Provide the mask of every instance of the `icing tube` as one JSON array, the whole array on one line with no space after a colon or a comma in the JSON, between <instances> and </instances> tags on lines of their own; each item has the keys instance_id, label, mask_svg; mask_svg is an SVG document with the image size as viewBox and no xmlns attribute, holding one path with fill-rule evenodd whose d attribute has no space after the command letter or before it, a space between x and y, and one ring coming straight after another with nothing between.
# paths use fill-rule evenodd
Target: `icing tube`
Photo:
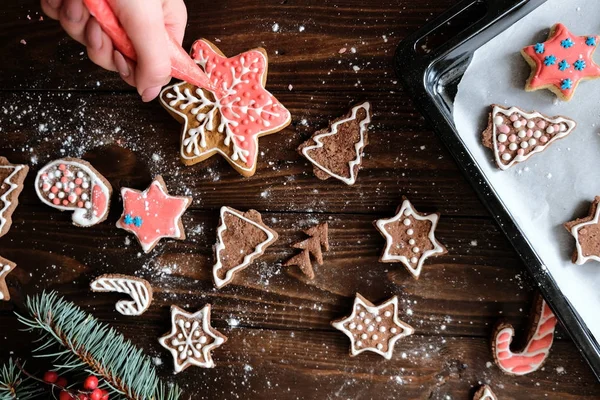
<instances>
[{"instance_id":1,"label":"icing tube","mask_svg":"<svg viewBox=\"0 0 600 400\"><path fill-rule=\"evenodd\" d=\"M111 8L108 0L83 0L91 15L95 17L105 33L111 38L115 47L125 56L134 61L138 60L132 43ZM180 79L202 88L213 91L215 90L205 73L198 66L172 36L168 34L168 49L171 62L171 75L176 78Z\"/></svg>"}]
</instances>

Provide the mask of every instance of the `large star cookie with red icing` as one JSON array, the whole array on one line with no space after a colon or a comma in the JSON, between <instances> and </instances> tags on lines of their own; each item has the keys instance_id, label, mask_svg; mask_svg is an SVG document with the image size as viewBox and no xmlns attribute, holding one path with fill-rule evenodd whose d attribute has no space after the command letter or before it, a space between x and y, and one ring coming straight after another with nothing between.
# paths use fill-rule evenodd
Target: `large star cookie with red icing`
<instances>
[{"instance_id":1,"label":"large star cookie with red icing","mask_svg":"<svg viewBox=\"0 0 600 400\"><path fill-rule=\"evenodd\" d=\"M245 176L251 176L255 173L258 153L258 138L284 129L291 121L290 113L265 87L267 75L267 58L265 50L261 48L245 52L232 58L227 58L211 43L203 39L197 41L193 44L191 56L202 67L217 90L213 92L202 89L186 82L182 82L165 88L160 95L161 104L178 120L183 123L180 154L183 162L187 165L193 165L219 153L240 173Z\"/></svg>"},{"instance_id":2,"label":"large star cookie with red icing","mask_svg":"<svg viewBox=\"0 0 600 400\"><path fill-rule=\"evenodd\" d=\"M532 91L543 89L548 89L555 93L561 99L567 101L572 98L577 86L583 80L600 78L600 68L593 60L593 54L599 44L600 36L575 36L562 24L558 23L552 27L547 41L523 48L521 53L532 68L532 72L526 83L526 91Z\"/></svg>"},{"instance_id":3,"label":"large star cookie with red icing","mask_svg":"<svg viewBox=\"0 0 600 400\"><path fill-rule=\"evenodd\" d=\"M172 238L182 240L186 238L181 218L186 209L192 204L192 198L183 196L172 196L167 193L166 185L161 176L157 176L148 188L144 192L128 188L122 188L121 192L123 200L124 209L121 217L117 222L117 227L135 234L145 253L150 252L162 238Z\"/></svg>"},{"instance_id":4,"label":"large star cookie with red icing","mask_svg":"<svg viewBox=\"0 0 600 400\"><path fill-rule=\"evenodd\" d=\"M576 247L572 257L573 264L581 265L590 260L600 262L600 195L592 203L590 207L588 216L586 217L565 223L565 227L572 235L576 241Z\"/></svg>"}]
</instances>

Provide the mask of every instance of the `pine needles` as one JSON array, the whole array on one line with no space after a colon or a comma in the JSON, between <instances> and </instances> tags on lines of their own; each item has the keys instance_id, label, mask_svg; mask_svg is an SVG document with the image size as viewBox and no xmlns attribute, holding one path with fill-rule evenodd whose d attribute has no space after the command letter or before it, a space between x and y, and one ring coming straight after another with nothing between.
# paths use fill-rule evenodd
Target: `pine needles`
<instances>
[{"instance_id":1,"label":"pine needles","mask_svg":"<svg viewBox=\"0 0 600 400\"><path fill-rule=\"evenodd\" d=\"M60 297L55 292L45 293L28 298L26 304L30 315L26 317L17 314L19 321L26 325L28 331L41 331L40 345L35 351L38 357L52 357L55 370L65 372L84 370L101 378L106 386L121 398L132 400L177 400L182 393L176 385L165 385L158 377L150 359L139 349L109 326L98 321L84 310ZM51 351L56 343L63 347L58 351Z\"/></svg>"},{"instance_id":2,"label":"pine needles","mask_svg":"<svg viewBox=\"0 0 600 400\"><path fill-rule=\"evenodd\" d=\"M11 357L7 363L0 368L0 400L28 400L40 395L41 389L37 383L24 375L12 359Z\"/></svg>"}]
</instances>

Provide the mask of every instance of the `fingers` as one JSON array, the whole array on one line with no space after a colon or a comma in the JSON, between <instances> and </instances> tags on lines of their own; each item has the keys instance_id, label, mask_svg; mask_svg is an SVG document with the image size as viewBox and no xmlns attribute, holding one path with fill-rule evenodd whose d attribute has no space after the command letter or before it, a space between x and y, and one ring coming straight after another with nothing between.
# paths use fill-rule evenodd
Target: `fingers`
<instances>
[{"instance_id":1,"label":"fingers","mask_svg":"<svg viewBox=\"0 0 600 400\"><path fill-rule=\"evenodd\" d=\"M74 39L83 44L86 44L85 35L86 25L90 17L87 9L81 0L62 0L62 4L59 15L61 25L66 32Z\"/></svg>"},{"instance_id":2,"label":"fingers","mask_svg":"<svg viewBox=\"0 0 600 400\"><path fill-rule=\"evenodd\" d=\"M49 18L57 20L59 19L59 13L61 8L62 0L41 0L41 7L43 11Z\"/></svg>"},{"instance_id":3,"label":"fingers","mask_svg":"<svg viewBox=\"0 0 600 400\"><path fill-rule=\"evenodd\" d=\"M114 11L134 45L137 55L137 64L134 71L135 83L143 101L150 101L158 96L162 86L170 81L171 65L168 48L168 41L165 25L161 0L114 0L112 3Z\"/></svg>"},{"instance_id":4,"label":"fingers","mask_svg":"<svg viewBox=\"0 0 600 400\"><path fill-rule=\"evenodd\" d=\"M167 29L178 42L180 45L183 41L187 21L187 10L183 0L162 0L164 16L165 25Z\"/></svg>"},{"instance_id":5,"label":"fingers","mask_svg":"<svg viewBox=\"0 0 600 400\"><path fill-rule=\"evenodd\" d=\"M115 50L113 53L113 60L114 64L122 79L131 86L135 86L135 75L134 73L135 69L135 65L129 60L124 57L119 51Z\"/></svg>"},{"instance_id":6,"label":"fingers","mask_svg":"<svg viewBox=\"0 0 600 400\"><path fill-rule=\"evenodd\" d=\"M97 21L92 17L88 22L85 34L85 41L87 45L88 58L96 64L108 70L116 71L117 69L113 61L113 51L114 51L112 42L108 36L102 30Z\"/></svg>"}]
</instances>

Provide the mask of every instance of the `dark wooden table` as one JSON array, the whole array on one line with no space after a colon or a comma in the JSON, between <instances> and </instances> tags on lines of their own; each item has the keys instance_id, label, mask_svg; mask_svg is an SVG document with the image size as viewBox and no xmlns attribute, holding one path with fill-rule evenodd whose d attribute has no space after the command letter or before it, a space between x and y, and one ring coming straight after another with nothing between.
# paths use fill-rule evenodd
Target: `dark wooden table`
<instances>
[{"instance_id":1,"label":"dark wooden table","mask_svg":"<svg viewBox=\"0 0 600 400\"><path fill-rule=\"evenodd\" d=\"M400 87L392 69L392 56L399 41L455 2L451 0L412 1L344 0L188 1L190 19L184 46L201 37L215 41L228 56L260 45L267 49L270 59L268 88L292 111L293 123L284 132L261 139L259 168L254 178L244 179L217 156L193 167L183 167L177 159L180 127L156 102L143 105L135 91L88 61L81 46L65 36L57 23L40 17L38 0L4 0L0 6L0 154L32 167L11 232L0 240L0 254L19 264L8 280L13 301L0 303L0 361L12 354L28 358L32 337L19 332L15 316L26 296L48 289L54 289L118 330L163 363L157 367L165 379L178 382L192 399L470 399L476 386L483 382L492 384L501 399L599 399L600 386L562 327L544 369L523 378L505 377L492 363L489 335L497 318L506 318L521 330L525 325L532 295L523 265L441 144ZM194 204L184 218L188 238L185 242L163 241L150 255L142 255L136 241L126 242L127 234L113 225L122 211L119 196L114 196L109 221L89 229L75 228L69 217L41 204L33 190L34 173L46 162L62 156L82 157L92 162L116 187L145 188L155 174L162 174L172 193L194 195ZM295 151L296 146L358 100L371 100L375 114L363 169L355 186L315 179L308 164ZM438 235L450 253L427 264L419 281L414 280L401 266L377 263L384 241L371 224L374 219L392 215L404 194L421 210L442 212ZM215 290L210 276L219 208L225 204L240 209L256 208L280 235L280 240L228 287ZM369 353L350 359L348 339L329 325L331 320L347 314L357 291L375 302L396 294L401 297L401 317L416 328L416 334L397 343L392 361ZM173 377L171 357L156 341L169 327L169 304L175 304L193 310L212 303L214 325L229 337L228 343L215 351L216 369L193 368ZM147 278L155 288L155 302L142 318L125 318L114 312L115 295L92 295L87 288L91 278L106 272L134 274ZM301 237L299 229L323 220L330 222L332 247L314 282L306 281L298 271L280 266L293 252L288 245Z\"/></svg>"}]
</instances>

